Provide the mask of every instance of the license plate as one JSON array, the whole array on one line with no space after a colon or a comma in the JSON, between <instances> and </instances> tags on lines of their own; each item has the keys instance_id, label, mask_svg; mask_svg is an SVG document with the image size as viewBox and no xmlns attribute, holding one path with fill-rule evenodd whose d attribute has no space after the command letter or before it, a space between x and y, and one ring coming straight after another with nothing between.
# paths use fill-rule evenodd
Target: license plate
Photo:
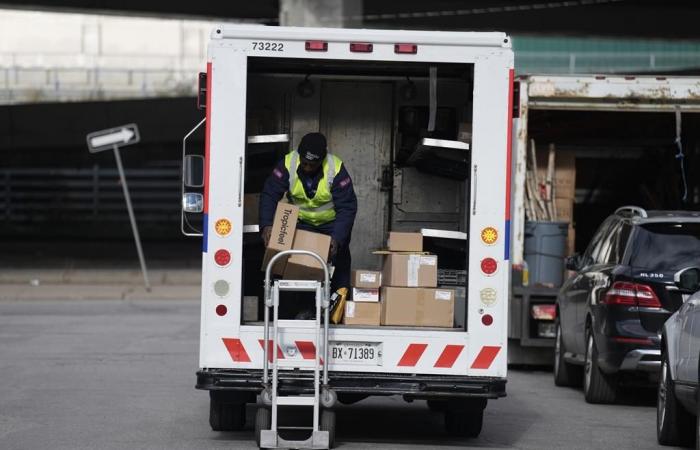
<instances>
[{"instance_id":1,"label":"license plate","mask_svg":"<svg viewBox=\"0 0 700 450\"><path fill-rule=\"evenodd\" d=\"M373 342L344 342L332 341L330 344L330 359L332 364L347 364L370 365L381 365L382 351L381 343Z\"/></svg>"}]
</instances>

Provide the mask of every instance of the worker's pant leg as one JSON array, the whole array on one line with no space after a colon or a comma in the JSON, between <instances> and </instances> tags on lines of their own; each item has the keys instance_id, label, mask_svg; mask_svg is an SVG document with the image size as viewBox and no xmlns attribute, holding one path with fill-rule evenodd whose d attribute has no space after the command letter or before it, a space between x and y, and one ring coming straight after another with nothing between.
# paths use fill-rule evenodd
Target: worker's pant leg
<instances>
[{"instance_id":1,"label":"worker's pant leg","mask_svg":"<svg viewBox=\"0 0 700 450\"><path fill-rule=\"evenodd\" d=\"M331 288L333 292L342 287L350 288L351 257L349 246L350 242L349 241L340 247L332 261L335 269L331 282Z\"/></svg>"}]
</instances>

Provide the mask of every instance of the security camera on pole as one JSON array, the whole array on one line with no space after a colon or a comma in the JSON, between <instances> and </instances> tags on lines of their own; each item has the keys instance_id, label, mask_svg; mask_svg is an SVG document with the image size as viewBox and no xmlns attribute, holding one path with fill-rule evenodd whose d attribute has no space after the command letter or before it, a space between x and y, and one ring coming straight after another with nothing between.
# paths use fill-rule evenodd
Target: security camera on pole
<instances>
[{"instance_id":1,"label":"security camera on pole","mask_svg":"<svg viewBox=\"0 0 700 450\"><path fill-rule=\"evenodd\" d=\"M136 124L128 124L122 126L90 133L87 136L87 142L88 148L91 153L97 153L106 150L112 149L114 154L128 211L130 221L135 241L146 290L150 292L151 288L147 273L146 266L134 213L121 159L119 149L121 147L138 143L140 139L138 128Z\"/></svg>"}]
</instances>

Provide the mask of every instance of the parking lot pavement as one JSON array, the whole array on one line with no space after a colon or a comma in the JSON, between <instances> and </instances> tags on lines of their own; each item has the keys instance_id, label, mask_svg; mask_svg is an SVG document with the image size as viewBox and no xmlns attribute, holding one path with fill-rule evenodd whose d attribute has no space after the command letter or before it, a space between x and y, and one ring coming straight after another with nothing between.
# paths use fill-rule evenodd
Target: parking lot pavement
<instances>
[{"instance_id":1,"label":"parking lot pavement","mask_svg":"<svg viewBox=\"0 0 700 450\"><path fill-rule=\"evenodd\" d=\"M197 366L199 302L182 300L127 300L97 302L66 300L0 301L0 449L119 449L162 448L174 449L209 448L213 449L254 448L251 426L254 409L249 406L247 430L236 433L212 432L208 425L208 395L193 388ZM378 448L510 448L533 449L564 448L656 449L654 396L652 391L628 393L626 401L617 405L587 405L579 390L554 387L549 372L510 370L507 398L490 402L485 414L484 429L479 439L461 440L445 436L441 416L428 410L424 401L406 403L399 398L376 398L339 408L337 436L338 449Z\"/></svg>"}]
</instances>

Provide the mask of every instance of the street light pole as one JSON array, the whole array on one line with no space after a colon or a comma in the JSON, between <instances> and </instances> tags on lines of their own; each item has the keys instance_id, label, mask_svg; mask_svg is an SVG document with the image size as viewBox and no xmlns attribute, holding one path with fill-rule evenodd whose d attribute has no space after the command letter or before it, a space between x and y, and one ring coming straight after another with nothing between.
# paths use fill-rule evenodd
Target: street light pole
<instances>
[{"instance_id":1,"label":"street light pole","mask_svg":"<svg viewBox=\"0 0 700 450\"><path fill-rule=\"evenodd\" d=\"M126 180L118 146L113 144L113 150L119 174L128 212L137 250L143 276L146 289L149 293L151 290L151 286L148 277L145 260L142 249L138 230Z\"/></svg>"}]
</instances>

